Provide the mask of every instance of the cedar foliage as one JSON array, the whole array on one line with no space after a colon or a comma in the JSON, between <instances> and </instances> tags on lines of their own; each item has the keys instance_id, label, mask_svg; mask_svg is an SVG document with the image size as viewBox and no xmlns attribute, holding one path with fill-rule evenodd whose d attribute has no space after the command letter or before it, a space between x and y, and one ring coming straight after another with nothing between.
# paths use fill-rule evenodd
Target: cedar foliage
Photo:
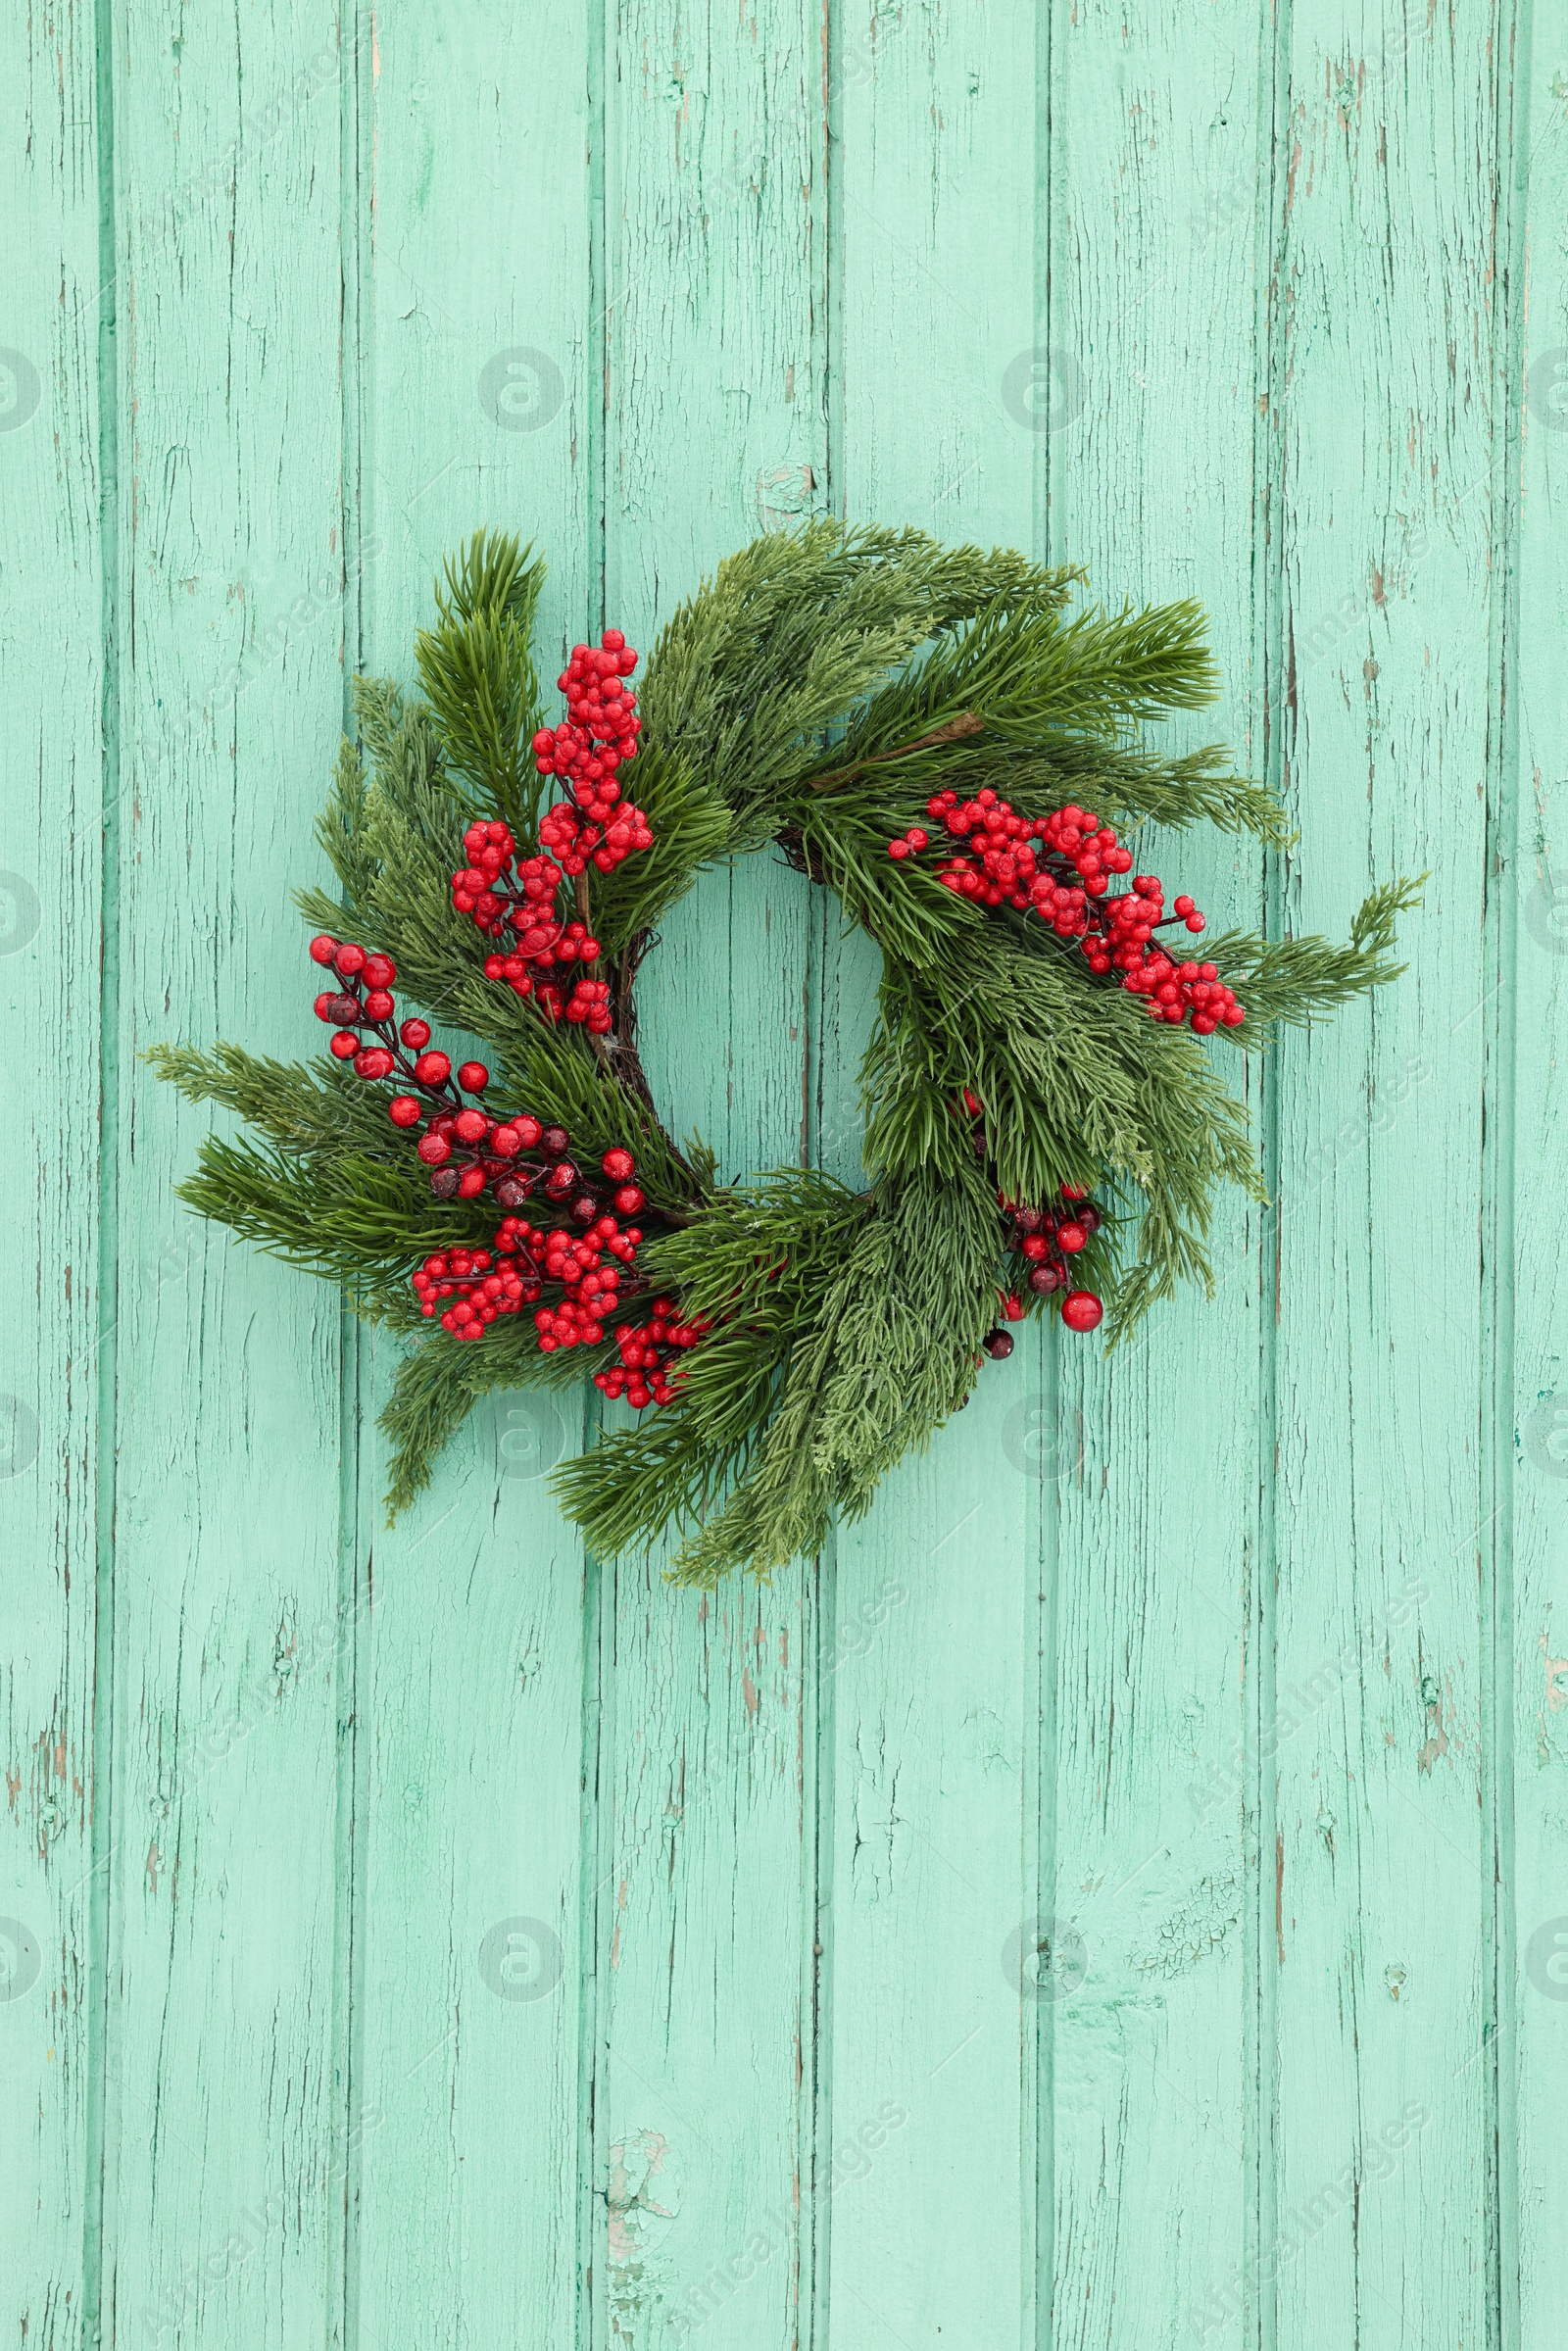
<instances>
[{"instance_id":1,"label":"cedar foliage","mask_svg":"<svg viewBox=\"0 0 1568 2351\"><path fill-rule=\"evenodd\" d=\"M649 1200L639 1270L715 1329L685 1360L678 1396L555 1473L565 1507L606 1555L680 1526L677 1577L708 1586L738 1566L763 1574L820 1545L835 1513L860 1515L884 1473L966 1401L994 1311L1004 1238L996 1196L1040 1201L1067 1181L1093 1188L1107 1217L1080 1264L1105 1299L1112 1344L1184 1278L1213 1284L1205 1238L1220 1184L1263 1198L1243 1107L1222 1081L1223 1053L1149 1014L1038 921L975 906L885 850L938 789L997 789L1026 817L1081 801L1120 827L1207 822L1288 846L1285 811L1216 747L1167 759L1144 740L1147 723L1204 704L1216 685L1197 606L1070 610L1081 576L1006 551L945 547L920 533L817 520L743 547L673 613L645 665L642 748L627 782L654 829L654 849L592 880L592 923L617 983L617 1026L606 1067L578 1028L555 1027L482 972L481 942L449 897L467 820L498 813L527 842L551 782L534 773L529 738L545 718L531 646L544 566L512 537L479 532L437 586L435 623L416 642L417 699L385 679L356 682L357 741L345 745L318 832L339 889L299 893L306 918L394 955L400 991L443 1024L484 1038L493 1074L488 1103L565 1124L579 1159L627 1143ZM860 1076L871 1188L861 1196L808 1169L724 1182L699 1138L676 1147L646 1098L635 1059L631 982L656 923L707 863L772 844L832 890L884 955L878 1015ZM576 1350L539 1354L527 1316L500 1319L472 1346L424 1329L407 1275L431 1249L491 1238L495 1204L434 1201L420 1161L385 1121L383 1097L335 1065L308 1071L223 1045L159 1049L160 1074L247 1121L251 1139L208 1138L182 1197L237 1234L346 1287L360 1312L413 1338L382 1420L393 1448L389 1510L405 1507L477 1396L496 1387L581 1381ZM1345 944L1227 932L1202 948L1249 1008L1245 1024L1208 1042L1255 1048L1275 1021L1302 1022L1395 976L1394 920L1415 892L1402 881L1372 893ZM985 1102L986 1162L953 1105L967 1085Z\"/></svg>"}]
</instances>

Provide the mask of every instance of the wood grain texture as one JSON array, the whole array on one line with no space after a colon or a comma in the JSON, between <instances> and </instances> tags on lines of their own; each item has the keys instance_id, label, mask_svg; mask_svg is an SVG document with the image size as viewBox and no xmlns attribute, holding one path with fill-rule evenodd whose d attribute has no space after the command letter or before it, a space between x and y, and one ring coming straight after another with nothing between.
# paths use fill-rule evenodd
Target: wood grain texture
<instances>
[{"instance_id":1,"label":"wood grain texture","mask_svg":"<svg viewBox=\"0 0 1568 2351\"><path fill-rule=\"evenodd\" d=\"M20 2344L354 2351L528 2340L591 2351L1300 2344L1545 2351L1558 2337L1568 1954L1561 1189L1563 466L1568 464L1568 58L1549 11L1505 0L1445 18L1397 5L953 7L950 0L612 0L510 18L466 0L269 0L219 19L143 0L53 1L0 29L16 129L0 163L24 269L0 333L1 655L12 732L0 816L0 990L12 1026L0 1447L7 1794L0 1914L4 2326ZM322 1288L194 1225L171 1198L203 1126L136 1058L164 1036L313 1051L290 887L320 872L311 833L355 664L406 676L438 560L483 521L535 538L550 559L543 657L609 620L641 645L728 548L821 510L1084 562L1107 601L1196 594L1209 607L1224 692L1178 743L1222 735L1287 794L1301 839L1281 860L1192 835L1150 851L1220 919L1341 932L1372 880L1432 867L1404 980L1247 1078L1274 1204L1219 1222L1217 1298L1177 1300L1119 1360L1037 1332L820 1559L705 1601L662 1584L664 1557L586 1558L542 1481L600 1422L580 1399L503 1396L476 1413L403 1524L384 1529L378 1411L394 1366ZM854 1179L876 955L801 877L762 856L710 875L668 920L641 987L644 1062L674 1126L700 1128L732 1173L806 1158Z\"/></svg>"},{"instance_id":2,"label":"wood grain texture","mask_svg":"<svg viewBox=\"0 0 1568 2351\"><path fill-rule=\"evenodd\" d=\"M1499 2203L1516 2216L1514 2233L1500 2233L1498 2268L1508 2325L1522 2351L1539 2351L1560 2332L1560 2217L1568 2198L1562 2115L1568 2092L1568 1310L1561 1241L1565 1123L1562 1053L1568 976L1568 716L1557 682L1568 624L1568 557L1562 523L1568 481L1568 70L1560 24L1540 9L1504 60L1512 80L1512 332L1499 360L1495 397L1507 403L1516 433L1501 493L1520 492L1506 554L1503 658L1494 693L1498 714L1493 952L1498 982L1494 1035L1495 1174L1490 1233L1497 1274L1493 1358L1496 1530L1495 1705L1488 1758L1494 1774L1498 1911L1494 1952L1497 2000Z\"/></svg>"},{"instance_id":3,"label":"wood grain texture","mask_svg":"<svg viewBox=\"0 0 1568 2351\"><path fill-rule=\"evenodd\" d=\"M811 1571L797 1566L763 1589L728 1588L710 1600L663 1585L667 1546L603 1568L598 1675L600 1739L592 1861L593 1975L591 2339L652 2347L711 2327L710 2338L785 2348L797 2339L810 2232L800 2224L809 2124L811 1875L814 1864L805 1674L814 1627ZM606 338L604 612L640 647L724 554L765 526L768 510L807 511L823 465L817 300L822 161L811 91L820 72L815 20L807 6L769 8L765 24L631 0L606 10L604 238ZM769 854L709 875L669 916L638 986L644 1066L678 1134L697 1128L732 1176L802 1158L807 1071L808 885Z\"/></svg>"},{"instance_id":4,"label":"wood grain texture","mask_svg":"<svg viewBox=\"0 0 1568 2351\"><path fill-rule=\"evenodd\" d=\"M9 93L0 180L11 234L34 265L12 280L0 363L0 656L9 724L0 813L0 1003L12 1055L6 1078L3 1242L7 1330L0 1371L0 1726L6 1785L0 1846L0 2070L7 2121L0 2137L0 2306L10 2335L57 2351L77 2341L82 2321L91 2168L92 1835L100 1375L114 1363L113 1307L97 1287L100 1022L92 983L100 942L103 653L101 501L99 158L91 12L66 6L0 24L0 81Z\"/></svg>"},{"instance_id":5,"label":"wood grain texture","mask_svg":"<svg viewBox=\"0 0 1568 2351\"><path fill-rule=\"evenodd\" d=\"M1042 1681L1042 1472L1037 1443L1041 1354L1029 1339L918 1459L891 1476L867 1520L838 1536L835 1611L824 1658L823 1737L833 1742L832 1879L823 1940L831 1978L833 2037L818 2184L830 2247L820 2333L832 2344L1025 2340L1044 2318L1038 2304L1037 2003L1018 1990L1039 1901L1039 1811ZM1009 63L973 21L941 11L846 10L828 90L836 177L835 501L854 520L898 516L953 539L1036 545L1035 434L1008 397L1018 365L1042 339L1034 184L1034 106L1028 39ZM859 1127L856 1088L875 960L854 940L824 964L824 1037L837 1051L821 1086L823 1138L848 1156Z\"/></svg>"},{"instance_id":6,"label":"wood grain texture","mask_svg":"<svg viewBox=\"0 0 1568 2351\"><path fill-rule=\"evenodd\" d=\"M339 1307L330 1293L191 1222L172 1194L205 1124L138 1062L151 1044L269 1031L280 1050L312 1050L289 890L312 860L312 824L341 715L342 534L337 26L324 5L172 25L161 6L127 5L115 16L116 191L120 437L121 1129L112 1855L110 1863L102 2326L114 2338L279 2344L324 2335L332 2318L332 2171L339 2138L335 2072ZM160 1260L189 1250L183 1279L159 1281Z\"/></svg>"},{"instance_id":7,"label":"wood grain texture","mask_svg":"<svg viewBox=\"0 0 1568 2351\"><path fill-rule=\"evenodd\" d=\"M390 1532L384 1525L385 1448L368 1424L387 1394L393 1349L378 1343L366 1350L354 1590L363 1639L357 1665L351 2064L358 2171L347 2256L351 2341L571 2340L576 2303L579 2037L579 1802L584 1771L584 1566L580 1542L550 1502L544 1474L582 1443L581 1399L529 1394L490 1399L472 1416L416 1507ZM584 25L560 13L499 33L492 10L392 6L364 28L356 83L361 122L359 429L365 665L407 681L440 562L483 520L535 540L550 566L541 625L552 653L581 633L599 587L588 446L601 388L599 332L590 314L590 162L579 117L569 140L537 97L543 85L582 98L588 77Z\"/></svg>"},{"instance_id":8,"label":"wood grain texture","mask_svg":"<svg viewBox=\"0 0 1568 2351\"><path fill-rule=\"evenodd\" d=\"M1064 1959L1046 1977L1054 2192L1054 2310L1062 2341L1105 2346L1206 2330L1206 2307L1246 2261L1255 2188L1257 1829L1250 1730L1259 1699L1256 1664L1260 1375L1260 1218L1232 1197L1216 1218L1217 1298L1182 1297L1112 1363L1091 1348L1062 1347L1048 1503L1056 1521L1054 1752L1045 1763L1054 1863L1047 1912ZM1261 497L1258 408L1272 175L1266 40L1254 9L1207 9L1199 22L1158 11L1130 31L1113 7L1054 11L1051 49L1050 286L1047 459L1051 554L1088 564L1093 590L1109 605L1198 596L1210 607L1223 688L1217 707L1161 730L1175 752L1226 739L1242 771L1264 771L1267 659L1255 558ZM1139 857L1189 890L1220 929L1262 917L1262 867L1255 846L1214 834L1153 834ZM1233 1054L1230 1080L1257 1109L1256 1077Z\"/></svg>"},{"instance_id":9,"label":"wood grain texture","mask_svg":"<svg viewBox=\"0 0 1568 2351\"><path fill-rule=\"evenodd\" d=\"M1485 14L1415 39L1402 16L1319 9L1297 17L1289 53L1277 556L1284 579L1286 797L1302 834L1285 877L1285 911L1300 927L1341 929L1374 873L1431 867L1411 966L1396 991L1280 1053L1275 1577L1277 1927L1276 2214L1262 2281L1283 2346L1358 2332L1482 2340L1496 2290L1486 2047L1496 2027L1482 1958L1492 1853L1482 1813L1490 1543L1484 1471L1482 1191L1489 981L1480 910L1487 901L1488 644L1503 432L1492 382L1498 274L1492 26ZM1435 2242L1432 2210L1466 2216ZM1327 1154L1321 1183L1298 1180Z\"/></svg>"}]
</instances>

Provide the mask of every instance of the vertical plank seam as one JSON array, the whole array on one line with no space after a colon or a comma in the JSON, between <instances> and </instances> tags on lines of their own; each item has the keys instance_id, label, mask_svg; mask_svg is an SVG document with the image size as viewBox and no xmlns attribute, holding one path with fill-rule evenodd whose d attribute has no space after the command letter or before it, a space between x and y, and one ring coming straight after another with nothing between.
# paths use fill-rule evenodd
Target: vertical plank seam
<instances>
[{"instance_id":1,"label":"vertical plank seam","mask_svg":"<svg viewBox=\"0 0 1568 2351\"><path fill-rule=\"evenodd\" d=\"M1482 1093L1482 1395L1491 1398L1490 1426L1481 1443L1485 1598L1482 1690L1483 1816L1492 1844L1492 1869L1484 1874L1484 2032L1492 2045L1487 2065L1489 2225L1488 2319L1491 2340L1500 2350L1521 2340L1518 2214L1513 1672L1514 1183L1519 722L1510 675L1518 630L1517 502L1522 495L1522 427L1518 396L1524 357L1532 0L1500 0L1494 35L1494 169L1495 179L1492 373L1494 462L1489 584L1488 837L1484 870L1484 969L1491 973Z\"/></svg>"},{"instance_id":2,"label":"vertical plank seam","mask_svg":"<svg viewBox=\"0 0 1568 2351\"><path fill-rule=\"evenodd\" d=\"M1258 2351L1274 2351L1278 2323L1276 2266L1269 2256L1277 2236L1277 2012L1281 1888L1277 1779L1270 1761L1276 1702L1278 1616L1277 1479L1279 1455L1278 1299L1282 1175L1278 1056L1264 1056L1259 1102L1260 1151L1269 1203L1258 1220L1258 1412L1257 1510L1247 1625L1253 1654L1245 1703L1245 1737L1250 1747L1243 1799L1251 1817L1242 1823L1249 1923L1245 1951L1244 2082L1245 2277L1249 2282L1244 2327ZM1288 647L1284 543L1287 183L1280 151L1289 138L1293 15L1291 0L1279 0L1270 39L1259 42L1257 121L1266 149L1259 157L1258 239L1254 251L1254 448L1252 632L1261 711L1264 780L1283 798L1286 729L1294 723L1294 651ZM1284 935L1287 853L1264 849L1261 873L1262 929L1269 938Z\"/></svg>"},{"instance_id":3,"label":"vertical plank seam","mask_svg":"<svg viewBox=\"0 0 1568 2351\"><path fill-rule=\"evenodd\" d=\"M373 1593L373 1567L368 1554L363 1604L360 1585L362 1417L369 1371L369 1351L346 1293L340 1301L337 1635L334 1650L335 1768L334 1968L333 2006L335 2127L341 2130L342 2209L333 2216L333 2332L347 2351L360 2339L360 2224L363 2186L362 2136L365 1940L362 1921L367 1899L368 1750L360 1739L361 1712L368 1713L368 1604ZM365 183L370 149L365 134L372 105L369 0L343 0L339 20L341 563L344 586L342 722L345 734L353 731L352 678L366 663L370 628L364 567L368 361L363 339L374 311L366 294L371 248L366 214L373 193Z\"/></svg>"},{"instance_id":4,"label":"vertical plank seam","mask_svg":"<svg viewBox=\"0 0 1568 2351\"><path fill-rule=\"evenodd\" d=\"M614 1708L607 1699L607 1683L612 1690L615 1568L582 1548L581 1696L577 1951L578 1955L576 2082L577 2107L573 2341L577 2351L591 2351L596 2335L596 2306L607 2308L602 2278L595 2292L599 2103L606 2034L602 2028L600 1895L607 1842L603 1815L603 1790L611 1782L612 1759L604 1742L613 1730ZM608 591L609 413L612 337L607 180L609 133L608 72L614 0L586 0L585 17L588 204L588 329L582 358L587 379L584 416L588 593L602 630ZM602 1436L600 1393L584 1382L582 1440L585 1451Z\"/></svg>"},{"instance_id":5,"label":"vertical plank seam","mask_svg":"<svg viewBox=\"0 0 1568 2351\"><path fill-rule=\"evenodd\" d=\"M100 876L99 1181L96 1249L97 1346L94 1458L95 1570L86 2106L82 2343L89 2348L103 2342L107 2225L114 2204L107 2176L114 2157L109 2112L112 2072L109 1981L111 1935L116 1687L115 1533L117 1456L120 1010L119 867L121 851L121 725L119 519L118 220L114 92L114 0L94 0L99 306L97 350L101 685L102 833Z\"/></svg>"},{"instance_id":6,"label":"vertical plank seam","mask_svg":"<svg viewBox=\"0 0 1568 2351\"><path fill-rule=\"evenodd\" d=\"M809 1658L813 1760L809 1849L802 1858L810 1882L801 1919L809 1922L809 1943L804 1954L803 2027L811 2038L800 2135L807 2177L799 2204L797 2259L802 2269L805 2341L814 2351L824 2351L831 2335L831 2159L834 2059L834 1943L832 1907L836 1837L836 1676L824 1667L837 1617L838 1553L835 1527L802 1586L804 1603L814 1588L810 1646L803 1652L803 1674ZM842 164L842 114L834 123L842 42L842 0L821 0L820 132L820 192L813 202L821 254L821 292L818 300L813 269L811 335L819 381L826 510L848 520L848 485L845 470L845 388L842 371L846 257L844 209L838 184ZM831 897L825 889L809 883L814 918L808 923L805 1035L808 1161L820 1161L828 1056L826 1047L830 965L836 975L839 958Z\"/></svg>"},{"instance_id":7,"label":"vertical plank seam","mask_svg":"<svg viewBox=\"0 0 1568 2351\"><path fill-rule=\"evenodd\" d=\"M1033 1579L1037 1639L1026 1654L1026 1726L1033 1720L1032 1746L1022 1767L1034 1777L1033 1790L1024 1789L1021 1813L1033 1848L1020 1855L1021 1914L1050 1916L1052 1943L1055 1940L1058 1778L1056 1686L1058 1672L1061 1488L1048 1470L1064 1458L1059 1422L1062 1405L1059 1349L1047 1318L1035 1324L1043 1417L1055 1433L1055 1445L1040 1463L1036 1508L1037 1543L1028 1571ZM1020 1984L1020 2059L1029 2077L1020 2085L1020 2112L1032 2120L1033 2147L1020 2149L1020 2189L1028 2221L1020 2232L1029 2268L1021 2280L1021 2312L1031 2315L1027 2332L1037 2351L1049 2351L1054 2337L1055 2205L1054 2000L1028 1997ZM1035 284L1032 335L1036 350L1052 346L1054 6L1036 11L1033 171ZM1035 433L1031 445L1032 549L1047 562L1059 559L1053 547L1051 434Z\"/></svg>"},{"instance_id":8,"label":"vertical plank seam","mask_svg":"<svg viewBox=\"0 0 1568 2351\"><path fill-rule=\"evenodd\" d=\"M803 1874L809 1877L801 1918L809 1924L809 1946L805 1954L808 1994L802 2017L810 2041L808 2106L801 2123L808 2177L806 2195L798 2200L798 2261L805 2271L806 2342L816 2350L830 2339L831 2233L831 2149L833 2127L833 1889L836 1832L836 1676L826 1663L837 1619L837 1526L831 1526L811 1575L802 1575L803 1605L808 1609L814 1581L815 1606L810 1611L810 1644L803 1650L803 1668L809 1657L813 1753L811 1832ZM809 1129L807 1140L809 1163L820 1163L827 1051L829 964L834 955L832 900L824 887L808 884L818 904L808 931L808 1017L804 1047L808 1055Z\"/></svg>"}]
</instances>

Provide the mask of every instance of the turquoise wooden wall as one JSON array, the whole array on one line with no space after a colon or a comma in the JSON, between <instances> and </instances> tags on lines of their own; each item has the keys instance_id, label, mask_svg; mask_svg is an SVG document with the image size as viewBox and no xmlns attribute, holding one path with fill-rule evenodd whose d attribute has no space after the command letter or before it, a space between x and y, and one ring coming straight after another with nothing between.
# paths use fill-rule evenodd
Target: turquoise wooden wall
<instances>
[{"instance_id":1,"label":"turquoise wooden wall","mask_svg":"<svg viewBox=\"0 0 1568 2351\"><path fill-rule=\"evenodd\" d=\"M0 859L6 1301L0 1457L5 1564L0 1964L4 2340L37 2351L497 2345L848 2351L1186 2345L1539 2351L1561 2341L1568 2027L1568 1403L1562 1238L1568 431L1568 24L1541 0L946 0L243 1L29 0L0 17L9 295L0 322L5 785ZM1123 1359L1036 1335L831 1553L764 1588L673 1593L658 1559L587 1560L541 1483L583 1417L525 1396L475 1416L422 1505L387 1534L374 1419L390 1367L326 1289L199 1227L172 1199L203 1124L137 1058L151 1042L227 1034L282 1054L318 1048L290 886L320 871L311 833L356 666L403 672L441 553L485 520L548 547L550 642L613 619L641 646L707 565L759 529L825 511L1081 560L1106 598L1202 598L1225 670L1216 732L1288 798L1301 841L1283 860L1193 839L1169 862L1219 916L1340 931L1375 877L1431 868L1404 980L1250 1079L1274 1206L1224 1218L1219 1297L1170 1305ZM703 884L648 973L645 1054L662 1101L737 1172L804 1156L853 1171L871 959L808 884L761 857Z\"/></svg>"}]
</instances>

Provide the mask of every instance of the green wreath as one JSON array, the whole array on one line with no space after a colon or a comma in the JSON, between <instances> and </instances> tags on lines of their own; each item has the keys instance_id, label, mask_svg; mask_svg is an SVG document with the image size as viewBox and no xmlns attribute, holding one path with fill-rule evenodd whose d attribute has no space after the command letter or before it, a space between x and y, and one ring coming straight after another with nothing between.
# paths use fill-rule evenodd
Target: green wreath
<instances>
[{"instance_id":1,"label":"green wreath","mask_svg":"<svg viewBox=\"0 0 1568 2351\"><path fill-rule=\"evenodd\" d=\"M1282 808L1214 749L1168 759L1142 746L1144 722L1203 704L1215 686L1197 607L1068 612L1080 573L900 531L819 522L760 538L728 559L662 631L638 693L635 655L614 630L567 658L564 719L549 722L530 652L543 569L514 539L480 533L447 574L416 656L422 699L363 679L319 836L342 892L302 891L334 1055L320 1071L239 1049L158 1048L154 1063L189 1097L240 1112L256 1140L207 1139L183 1198L244 1238L346 1287L359 1313L413 1338L382 1420L394 1447L388 1510L405 1506L478 1396L594 1373L607 1425L553 1480L567 1511L603 1556L681 1526L675 1576L706 1585L742 1564L763 1574L821 1545L834 1512L862 1514L881 1477L965 1402L985 1358L1010 1351L1006 1321L1048 1310L1119 1339L1184 1277L1213 1283L1204 1233L1222 1180L1264 1198L1244 1116L1210 1057L1386 980L1403 881L1369 897L1346 946L1232 931L1194 947L1203 916L1132 866L1123 831L1204 820L1287 844ZM662 917L706 864L771 845L836 895L883 955L878 1016L861 1073L867 1191L807 1168L723 1180L708 1148L665 1133L636 1055L634 979ZM423 1019L401 1016L404 992L490 1049L454 1069Z\"/></svg>"}]
</instances>

